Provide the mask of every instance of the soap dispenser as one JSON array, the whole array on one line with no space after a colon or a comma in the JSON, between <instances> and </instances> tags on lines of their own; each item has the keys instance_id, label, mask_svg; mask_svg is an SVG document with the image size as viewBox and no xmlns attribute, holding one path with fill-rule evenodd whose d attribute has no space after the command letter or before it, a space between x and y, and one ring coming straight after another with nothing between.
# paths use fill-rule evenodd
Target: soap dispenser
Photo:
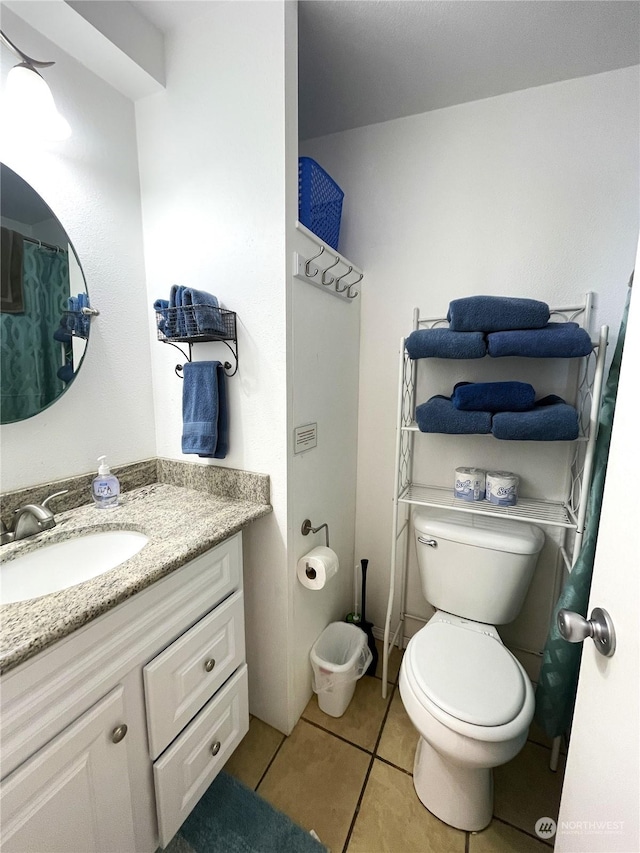
<instances>
[{"instance_id":1,"label":"soap dispenser","mask_svg":"<svg viewBox=\"0 0 640 853\"><path fill-rule=\"evenodd\" d=\"M99 465L98 476L92 481L92 496L97 507L104 508L117 507L120 490L120 485L118 479L110 472L110 468L106 463L106 455L98 458Z\"/></svg>"}]
</instances>

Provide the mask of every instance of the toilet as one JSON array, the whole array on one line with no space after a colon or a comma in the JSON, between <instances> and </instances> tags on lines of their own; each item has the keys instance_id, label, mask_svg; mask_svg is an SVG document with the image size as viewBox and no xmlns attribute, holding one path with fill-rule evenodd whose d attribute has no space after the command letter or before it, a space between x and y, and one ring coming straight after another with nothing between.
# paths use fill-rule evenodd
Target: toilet
<instances>
[{"instance_id":1,"label":"toilet","mask_svg":"<svg viewBox=\"0 0 640 853\"><path fill-rule=\"evenodd\" d=\"M519 615L545 539L542 530L531 524L466 513L422 510L414 513L413 524L423 595L437 611L426 625L409 640L400 670L399 689L404 706L420 737L414 761L414 785L419 799L428 810L450 826L469 831L479 831L490 823L493 811L492 768L510 761L524 746L534 711L534 696L531 682L520 663L503 644L495 625L509 623Z\"/></svg>"}]
</instances>

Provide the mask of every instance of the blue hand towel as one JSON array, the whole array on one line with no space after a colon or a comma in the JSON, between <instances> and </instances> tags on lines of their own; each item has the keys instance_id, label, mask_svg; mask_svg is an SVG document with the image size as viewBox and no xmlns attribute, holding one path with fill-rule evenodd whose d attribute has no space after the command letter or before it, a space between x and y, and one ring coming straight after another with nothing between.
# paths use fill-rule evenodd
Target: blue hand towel
<instances>
[{"instance_id":1,"label":"blue hand towel","mask_svg":"<svg viewBox=\"0 0 640 853\"><path fill-rule=\"evenodd\" d=\"M203 334L224 334L224 323L223 316L220 312L218 300L213 294L191 288L184 288L183 295L183 303L186 326L188 335Z\"/></svg>"},{"instance_id":2,"label":"blue hand towel","mask_svg":"<svg viewBox=\"0 0 640 853\"><path fill-rule=\"evenodd\" d=\"M426 402L416 407L415 416L420 431L427 433L467 434L486 434L491 432L491 412L461 411L455 408L450 398L438 395L431 398Z\"/></svg>"},{"instance_id":3,"label":"blue hand towel","mask_svg":"<svg viewBox=\"0 0 640 853\"><path fill-rule=\"evenodd\" d=\"M57 370L57 374L58 378L67 384L72 381L75 376L72 363L68 362Z\"/></svg>"},{"instance_id":4,"label":"blue hand towel","mask_svg":"<svg viewBox=\"0 0 640 853\"><path fill-rule=\"evenodd\" d=\"M452 400L453 404L457 409L467 411L509 412L526 411L533 408L535 401L535 390L530 384L516 381L503 381L501 382L473 383L463 382L455 385Z\"/></svg>"},{"instance_id":5,"label":"blue hand towel","mask_svg":"<svg viewBox=\"0 0 640 853\"><path fill-rule=\"evenodd\" d=\"M513 331L498 331L488 335L488 354L494 358L512 356L534 358L574 358L589 355L594 348L587 331L574 323L548 323L544 328Z\"/></svg>"},{"instance_id":6,"label":"blue hand towel","mask_svg":"<svg viewBox=\"0 0 640 853\"><path fill-rule=\"evenodd\" d=\"M447 316L452 330L463 332L479 331L484 332L492 332L510 329L534 329L542 327L548 322L550 314L548 305L541 301L525 298L484 296L472 296L451 301Z\"/></svg>"},{"instance_id":7,"label":"blue hand towel","mask_svg":"<svg viewBox=\"0 0 640 853\"><path fill-rule=\"evenodd\" d=\"M434 357L454 359L470 359L481 358L486 355L486 345L483 334L479 332L470 333L453 331L446 328L438 328L434 329L423 329L412 332L406 340L405 347L408 354L411 359Z\"/></svg>"},{"instance_id":8,"label":"blue hand towel","mask_svg":"<svg viewBox=\"0 0 640 853\"><path fill-rule=\"evenodd\" d=\"M502 412L494 415L492 425L492 432L495 437L502 440L559 441L571 441L577 439L579 434L579 420L578 413L575 408L565 403L563 399L555 395L549 396L537 401L534 409L528 412Z\"/></svg>"},{"instance_id":9,"label":"blue hand towel","mask_svg":"<svg viewBox=\"0 0 640 853\"><path fill-rule=\"evenodd\" d=\"M72 339L72 335L68 330L66 323L66 317L61 322L60 326L53 334L53 338L57 341L63 343L70 343Z\"/></svg>"},{"instance_id":10,"label":"blue hand towel","mask_svg":"<svg viewBox=\"0 0 640 853\"><path fill-rule=\"evenodd\" d=\"M225 458L228 447L228 414L224 368L220 361L185 362L183 369L184 380L183 395L183 419L182 452L197 454L201 457Z\"/></svg>"}]
</instances>

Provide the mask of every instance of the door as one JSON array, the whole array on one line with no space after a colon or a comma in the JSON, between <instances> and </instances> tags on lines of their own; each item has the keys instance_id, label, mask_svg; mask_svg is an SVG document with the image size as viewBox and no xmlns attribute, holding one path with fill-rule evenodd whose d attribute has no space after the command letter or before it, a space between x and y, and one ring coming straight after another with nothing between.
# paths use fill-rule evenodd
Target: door
<instances>
[{"instance_id":1,"label":"door","mask_svg":"<svg viewBox=\"0 0 640 853\"><path fill-rule=\"evenodd\" d=\"M639 646L640 600L640 465L638 407L638 377L640 373L640 295L636 292L632 297L617 400L589 608L602 607L610 613L616 633L617 649L610 659L599 655L590 639L585 640L580 672L577 700L559 816L555 850L561 853L637 853L640 849L640 664ZM635 269L640 272L640 249ZM640 287L640 276L634 289Z\"/></svg>"},{"instance_id":2,"label":"door","mask_svg":"<svg viewBox=\"0 0 640 853\"><path fill-rule=\"evenodd\" d=\"M113 730L124 722L123 687L118 686L3 781L0 790L0 801L2 813L2 853L18 853L24 851L43 853L100 853L135 850L135 842L129 780L126 738L116 743L123 730L116 734Z\"/></svg>"}]
</instances>

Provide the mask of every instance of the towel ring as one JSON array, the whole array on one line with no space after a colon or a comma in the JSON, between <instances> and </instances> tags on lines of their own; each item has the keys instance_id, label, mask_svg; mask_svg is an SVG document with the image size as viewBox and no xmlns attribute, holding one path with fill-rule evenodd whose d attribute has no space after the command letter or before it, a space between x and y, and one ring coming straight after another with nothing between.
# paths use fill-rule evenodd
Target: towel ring
<instances>
[{"instance_id":1,"label":"towel ring","mask_svg":"<svg viewBox=\"0 0 640 853\"><path fill-rule=\"evenodd\" d=\"M348 286L339 287L339 282L344 278L348 276L353 270L353 266L350 265L346 273L339 277L335 281L335 289L336 293L341 293L345 292L348 288Z\"/></svg>"},{"instance_id":2,"label":"towel ring","mask_svg":"<svg viewBox=\"0 0 640 853\"><path fill-rule=\"evenodd\" d=\"M310 270L310 266L311 262L317 259L323 254L325 250L325 246L322 246L319 253L308 260L305 265L305 275L308 277L313 277L318 274L320 268L316 268L315 272L311 273Z\"/></svg>"},{"instance_id":3,"label":"towel ring","mask_svg":"<svg viewBox=\"0 0 640 853\"><path fill-rule=\"evenodd\" d=\"M325 280L327 272L331 269L339 265L341 259L337 255L335 263L331 264L326 268L323 271L321 279L321 283L325 286L331 285L335 280L335 276L330 276L328 280Z\"/></svg>"}]
</instances>

